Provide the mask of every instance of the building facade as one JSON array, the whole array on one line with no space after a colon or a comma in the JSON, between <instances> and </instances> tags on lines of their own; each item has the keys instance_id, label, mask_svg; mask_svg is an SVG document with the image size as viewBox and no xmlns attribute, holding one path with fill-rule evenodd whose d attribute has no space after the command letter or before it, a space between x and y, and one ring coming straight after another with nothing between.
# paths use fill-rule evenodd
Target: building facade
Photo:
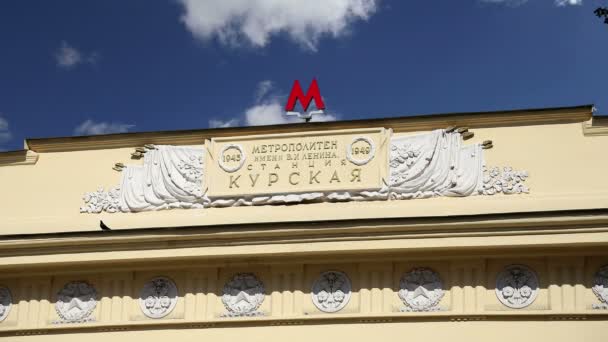
<instances>
[{"instance_id":1,"label":"building facade","mask_svg":"<svg viewBox=\"0 0 608 342\"><path fill-rule=\"evenodd\" d=\"M364 341L377 339L470 340L605 341L608 337L608 121L592 115L592 106L464 114L455 114L239 128L122 134L82 137L27 139L24 150L0 153L0 270L0 339L15 341L172 341Z\"/></svg>"}]
</instances>

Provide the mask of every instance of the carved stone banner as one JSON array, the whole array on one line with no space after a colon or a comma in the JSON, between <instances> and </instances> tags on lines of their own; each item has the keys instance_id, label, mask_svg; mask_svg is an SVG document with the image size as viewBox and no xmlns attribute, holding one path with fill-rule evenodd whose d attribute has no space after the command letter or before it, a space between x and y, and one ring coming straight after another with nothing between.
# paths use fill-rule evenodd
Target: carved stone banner
<instances>
[{"instance_id":1,"label":"carved stone banner","mask_svg":"<svg viewBox=\"0 0 608 342\"><path fill-rule=\"evenodd\" d=\"M69 323L84 322L94 320L90 316L94 310L97 304L97 294L95 288L87 282L81 281L74 281L68 283L58 292L55 307L57 313L61 320L59 323Z\"/></svg>"},{"instance_id":2,"label":"carved stone banner","mask_svg":"<svg viewBox=\"0 0 608 342\"><path fill-rule=\"evenodd\" d=\"M339 311L347 305L351 296L351 288L352 288L350 280L345 273L338 271L328 271L322 273L318 279L314 282L311 294L313 303L319 310L327 313L331 313Z\"/></svg>"},{"instance_id":3,"label":"carved stone banner","mask_svg":"<svg viewBox=\"0 0 608 342\"><path fill-rule=\"evenodd\" d=\"M143 313L148 317L156 319L164 317L170 313L174 308L177 302L177 289L175 284L171 279L164 277L156 277L145 283L140 293L139 304Z\"/></svg>"},{"instance_id":4,"label":"carved stone banner","mask_svg":"<svg viewBox=\"0 0 608 342\"><path fill-rule=\"evenodd\" d=\"M594 284L592 288L593 292L600 301L600 304L593 304L593 309L608 309L608 265L600 267L600 268L595 275L594 280Z\"/></svg>"},{"instance_id":5,"label":"carved stone banner","mask_svg":"<svg viewBox=\"0 0 608 342\"><path fill-rule=\"evenodd\" d=\"M228 317L249 316L256 316L263 315L263 313L256 311L265 299L265 290L262 282L252 273L241 273L236 275L224 285L222 299L222 301L228 312L222 316Z\"/></svg>"},{"instance_id":6,"label":"carved stone banner","mask_svg":"<svg viewBox=\"0 0 608 342\"><path fill-rule=\"evenodd\" d=\"M6 287L0 287L0 322L4 321L9 314L12 307L12 296L10 290Z\"/></svg>"},{"instance_id":7,"label":"carved stone banner","mask_svg":"<svg viewBox=\"0 0 608 342\"><path fill-rule=\"evenodd\" d=\"M243 197L252 197L266 195L306 193L329 191L380 190L387 176L387 149L390 139L389 131L383 128L349 130L223 138L215 138L206 143L207 149L207 179L208 195L211 199L230 196Z\"/></svg>"},{"instance_id":8,"label":"carved stone banner","mask_svg":"<svg viewBox=\"0 0 608 342\"><path fill-rule=\"evenodd\" d=\"M526 307L533 303L537 296L539 291L539 281L535 271L524 265L509 265L501 272L497 276L495 292L499 301L508 307L518 309Z\"/></svg>"},{"instance_id":9,"label":"carved stone banner","mask_svg":"<svg viewBox=\"0 0 608 342\"><path fill-rule=\"evenodd\" d=\"M438 273L428 268L415 268L402 276L400 284L399 296L405 305L402 311L436 311L440 310L438 304L446 293L443 289L443 285Z\"/></svg>"}]
</instances>

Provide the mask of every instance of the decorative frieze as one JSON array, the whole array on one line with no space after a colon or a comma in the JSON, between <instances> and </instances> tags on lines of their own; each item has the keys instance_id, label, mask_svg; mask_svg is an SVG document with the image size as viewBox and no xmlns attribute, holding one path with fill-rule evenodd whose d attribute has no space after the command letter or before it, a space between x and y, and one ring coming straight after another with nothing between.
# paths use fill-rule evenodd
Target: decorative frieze
<instances>
[{"instance_id":1,"label":"decorative frieze","mask_svg":"<svg viewBox=\"0 0 608 342\"><path fill-rule=\"evenodd\" d=\"M265 291L263 283L252 273L239 273L225 284L223 290L222 301L228 312L222 315L226 317L253 316L259 316L264 314L257 311L265 298Z\"/></svg>"},{"instance_id":2,"label":"decorative frieze","mask_svg":"<svg viewBox=\"0 0 608 342\"><path fill-rule=\"evenodd\" d=\"M526 307L533 303L538 295L539 289L539 282L537 274L533 270L526 266L522 265L510 265L497 275L495 292L497 297L501 303L510 308L519 309Z\"/></svg>"},{"instance_id":3,"label":"decorative frieze","mask_svg":"<svg viewBox=\"0 0 608 342\"><path fill-rule=\"evenodd\" d=\"M174 308L177 302L177 288L175 284L171 279L164 277L157 277L146 282L140 292L139 305L143 313L150 318L156 319L164 317L170 313Z\"/></svg>"},{"instance_id":4,"label":"decorative frieze","mask_svg":"<svg viewBox=\"0 0 608 342\"><path fill-rule=\"evenodd\" d=\"M84 281L73 281L68 283L58 292L55 307L57 313L61 320L56 323L74 323L85 322L95 320L91 316L97 304L97 293L94 287L90 284Z\"/></svg>"},{"instance_id":5,"label":"decorative frieze","mask_svg":"<svg viewBox=\"0 0 608 342\"><path fill-rule=\"evenodd\" d=\"M415 268L402 276L400 283L400 288L398 295L405 305L400 311L411 311L415 312L424 311L436 311L440 310L439 304L445 293L441 279L438 273L429 268Z\"/></svg>"},{"instance_id":6,"label":"decorative frieze","mask_svg":"<svg viewBox=\"0 0 608 342\"><path fill-rule=\"evenodd\" d=\"M320 311L328 313L336 312L342 310L349 302L351 295L352 286L350 280L346 274L340 271L328 271L322 273L312 286L311 296L314 304Z\"/></svg>"},{"instance_id":7,"label":"decorative frieze","mask_svg":"<svg viewBox=\"0 0 608 342\"><path fill-rule=\"evenodd\" d=\"M510 168L485 167L483 144L465 144L460 133L441 129L413 135L392 136L390 129L369 129L362 135L360 131L310 132L298 137L279 135L239 138L215 138L205 147L192 147L161 145L149 145L142 165L132 165L122 168L122 178L120 186L107 191L100 190L84 194L85 205L79 210L84 213L117 212L135 212L179 208L229 207L235 206L291 204L315 201L364 201L413 199L437 197L461 197L477 195L513 194L528 193L529 189L525 182L528 176L527 171L516 171Z\"/></svg>"}]
</instances>

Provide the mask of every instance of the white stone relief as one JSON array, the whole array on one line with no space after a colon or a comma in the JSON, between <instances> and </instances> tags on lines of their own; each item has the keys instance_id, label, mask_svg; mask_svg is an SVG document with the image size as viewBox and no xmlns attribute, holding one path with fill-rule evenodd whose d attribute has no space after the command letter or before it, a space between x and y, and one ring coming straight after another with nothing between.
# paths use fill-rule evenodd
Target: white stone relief
<instances>
[{"instance_id":1,"label":"white stone relief","mask_svg":"<svg viewBox=\"0 0 608 342\"><path fill-rule=\"evenodd\" d=\"M594 280L594 284L592 288L593 292L601 303L594 303L592 306L593 309L608 309L608 265L600 267L600 268L595 275Z\"/></svg>"},{"instance_id":2,"label":"white stone relief","mask_svg":"<svg viewBox=\"0 0 608 342\"><path fill-rule=\"evenodd\" d=\"M338 271L328 271L322 273L316 281L314 282L311 293L313 303L321 312L332 313L342 310L348 303L350 299L352 286L349 278L345 273Z\"/></svg>"},{"instance_id":3,"label":"white stone relief","mask_svg":"<svg viewBox=\"0 0 608 342\"><path fill-rule=\"evenodd\" d=\"M12 307L12 296L10 290L6 287L0 287L0 322L4 321L6 319L10 312Z\"/></svg>"},{"instance_id":4,"label":"white stone relief","mask_svg":"<svg viewBox=\"0 0 608 342\"><path fill-rule=\"evenodd\" d=\"M461 135L457 133L448 133L444 130L436 130L429 133L392 138L391 141L389 163L390 169L389 191L392 199L402 199L425 198L440 196L460 197L479 194L483 184L483 150L481 144L464 145Z\"/></svg>"},{"instance_id":5,"label":"white stone relief","mask_svg":"<svg viewBox=\"0 0 608 342\"><path fill-rule=\"evenodd\" d=\"M123 169L121 182L120 186L108 192L99 191L85 194L85 206L81 207L80 211L85 213L114 212L132 212L149 211L176 208L202 208L208 200L203 192L203 175L204 167L203 148L158 145L144 153L144 165L129 165Z\"/></svg>"},{"instance_id":6,"label":"white stone relief","mask_svg":"<svg viewBox=\"0 0 608 342\"><path fill-rule=\"evenodd\" d=\"M539 281L536 273L528 267L523 265L511 265L506 267L503 271L498 274L496 281L496 287L495 291L497 297L501 303L510 308L518 309L526 307L533 303L537 296L539 291Z\"/></svg>"},{"instance_id":7,"label":"white stone relief","mask_svg":"<svg viewBox=\"0 0 608 342\"><path fill-rule=\"evenodd\" d=\"M239 273L225 284L223 290L222 301L228 312L221 315L224 317L257 316L264 315L257 310L265 299L265 290L262 282L252 273Z\"/></svg>"},{"instance_id":8,"label":"white stone relief","mask_svg":"<svg viewBox=\"0 0 608 342\"><path fill-rule=\"evenodd\" d=\"M147 317L157 319L167 316L174 309L177 302L177 288L174 282L170 279L166 277L157 277L146 282L140 292L139 305L142 311Z\"/></svg>"},{"instance_id":9,"label":"white stone relief","mask_svg":"<svg viewBox=\"0 0 608 342\"><path fill-rule=\"evenodd\" d=\"M204 192L204 149L200 147L190 147L158 145L144 153L144 166L130 165L123 169L120 186L106 192L101 189L96 192L86 193L84 197L85 205L80 208L82 213L121 212L135 212L179 208L196 208L291 204L317 202L395 200L427 198L441 196L457 197L481 195L528 193L529 189L524 182L528 176L527 171L515 171L509 167L501 169L495 167L487 169L484 163L484 151L481 144L464 145L460 133L436 130L431 132L408 136L392 137L389 149L389 179L381 190L353 192L318 192L235 198L230 197L210 200ZM359 166L368 162L376 155L374 142L365 137L357 137L347 148L348 159ZM242 146L228 143L222 150L235 149L243 156L240 160L231 160L230 165L225 165L220 157L219 164L226 172L233 172L242 167L246 158ZM352 144L366 142L371 145L369 159L353 157Z\"/></svg>"},{"instance_id":10,"label":"white stone relief","mask_svg":"<svg viewBox=\"0 0 608 342\"><path fill-rule=\"evenodd\" d=\"M376 148L373 140L368 137L356 137L347 147L347 159L354 164L359 166L364 165L370 162L375 156ZM369 146L362 146L363 150L357 148L352 146L359 142L364 142ZM357 157L364 154L364 158L359 158Z\"/></svg>"},{"instance_id":11,"label":"white stone relief","mask_svg":"<svg viewBox=\"0 0 608 342\"><path fill-rule=\"evenodd\" d=\"M103 188L99 188L96 192L92 192L86 193L83 198L85 205L79 209L81 213L99 213L104 212L112 213L120 211L120 188L116 187L106 192Z\"/></svg>"},{"instance_id":12,"label":"white stone relief","mask_svg":"<svg viewBox=\"0 0 608 342\"><path fill-rule=\"evenodd\" d=\"M91 315L97 305L96 292L95 288L87 282L81 281L73 281L66 284L57 294L57 300L55 304L55 308L58 315L61 319L58 323L74 323L92 321L93 319Z\"/></svg>"},{"instance_id":13,"label":"white stone relief","mask_svg":"<svg viewBox=\"0 0 608 342\"><path fill-rule=\"evenodd\" d=\"M401 310L409 312L432 311L437 311L442 310L438 305L445 293L443 289L443 285L438 273L429 268L415 268L402 276L400 283L400 288L398 295L405 305Z\"/></svg>"},{"instance_id":14,"label":"white stone relief","mask_svg":"<svg viewBox=\"0 0 608 342\"><path fill-rule=\"evenodd\" d=\"M498 193L509 194L529 193L529 187L524 183L528 176L527 171L516 171L509 167L504 167L502 171L498 167L494 167L487 169L484 165L483 192L484 195L494 195Z\"/></svg>"}]
</instances>

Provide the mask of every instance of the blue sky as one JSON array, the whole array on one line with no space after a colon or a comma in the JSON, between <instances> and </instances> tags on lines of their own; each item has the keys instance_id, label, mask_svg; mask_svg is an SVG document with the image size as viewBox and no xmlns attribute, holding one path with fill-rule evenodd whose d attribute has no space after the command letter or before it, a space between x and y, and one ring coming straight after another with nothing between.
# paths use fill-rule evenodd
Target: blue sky
<instances>
[{"instance_id":1,"label":"blue sky","mask_svg":"<svg viewBox=\"0 0 608 342\"><path fill-rule=\"evenodd\" d=\"M608 26L592 14L594 9L608 1L592 0L510 0L203 0L57 1L7 0L0 2L0 150L22 149L23 138L135 131L189 129L216 126L286 123L281 111L294 79L299 79L305 87L316 76L330 115L325 120L399 116L420 114L596 104L600 114L608 112L608 101L605 83L608 75Z\"/></svg>"}]
</instances>

